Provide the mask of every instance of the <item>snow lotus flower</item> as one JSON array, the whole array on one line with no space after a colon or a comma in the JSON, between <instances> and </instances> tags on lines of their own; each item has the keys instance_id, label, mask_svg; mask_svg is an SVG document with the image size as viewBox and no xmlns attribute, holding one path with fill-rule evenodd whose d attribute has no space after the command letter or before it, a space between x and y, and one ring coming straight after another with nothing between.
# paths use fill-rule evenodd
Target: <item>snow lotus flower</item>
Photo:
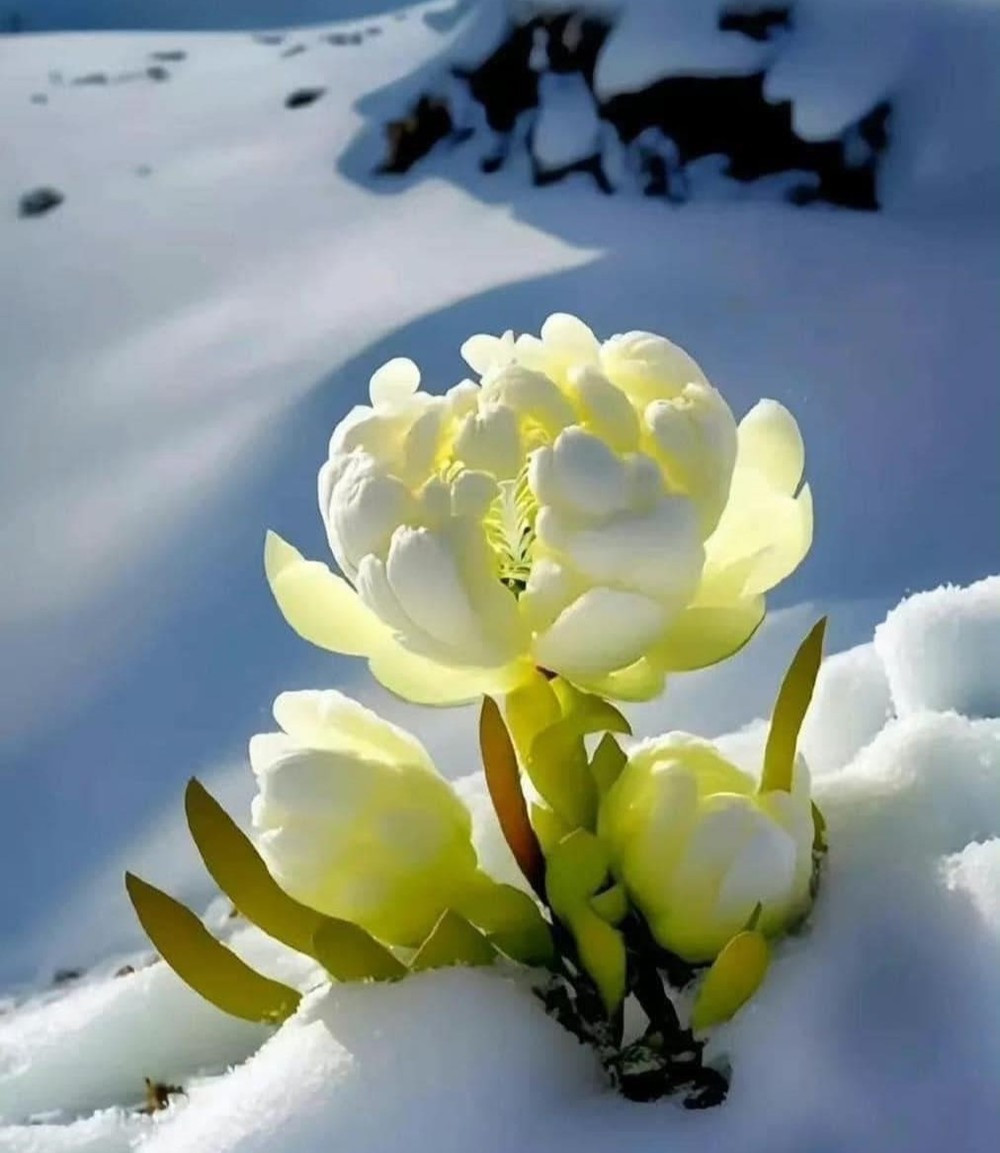
<instances>
[{"instance_id":1,"label":"snow lotus flower","mask_svg":"<svg viewBox=\"0 0 1000 1153\"><path fill-rule=\"evenodd\" d=\"M502 948L525 959L545 950L548 935L537 907L528 895L491 879L480 869L471 838L471 816L417 739L337 691L299 691L279 694L272 710L281 730L252 737L249 752L258 787L251 811L259 850L276 882L293 898L327 915L353 922L387 943L418 947L446 910L455 911L497 937Z\"/></svg>"},{"instance_id":2,"label":"snow lotus flower","mask_svg":"<svg viewBox=\"0 0 1000 1153\"><path fill-rule=\"evenodd\" d=\"M648 699L661 691L666 673L716 663L743 645L763 618L765 593L795 569L812 543L812 507L808 485L799 490L804 464L803 443L794 418L777 402L761 401L738 426L726 402L685 351L658 335L633 331L601 343L581 321L559 313L547 319L540 336L472 336L462 354L479 376L437 396L421 391L419 369L408 359L389 361L370 380L370 405L356 407L335 429L319 479L319 503L330 546L343 577L269 533L265 556L268 579L283 615L301 636L334 652L367 656L374 675L393 692L420 703L448 704L515 689L539 667L605 698Z\"/></svg>"},{"instance_id":3,"label":"snow lotus flower","mask_svg":"<svg viewBox=\"0 0 1000 1153\"><path fill-rule=\"evenodd\" d=\"M815 829L808 768L801 755L796 756L790 789L760 790L755 779L725 759L711 743L677 731L639 744L632 752L621 775L603 800L599 817L599 834L612 853L613 869L648 922L653 935L661 945L691 963L711 961L749 923L760 905L756 928L765 935L779 935L801 918L810 907Z\"/></svg>"}]
</instances>

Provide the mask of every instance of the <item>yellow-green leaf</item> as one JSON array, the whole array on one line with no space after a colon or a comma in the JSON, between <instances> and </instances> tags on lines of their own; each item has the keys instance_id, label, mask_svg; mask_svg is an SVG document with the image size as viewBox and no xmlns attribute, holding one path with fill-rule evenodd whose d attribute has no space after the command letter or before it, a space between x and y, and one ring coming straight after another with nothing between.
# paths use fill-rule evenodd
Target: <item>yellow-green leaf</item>
<instances>
[{"instance_id":1,"label":"yellow-green leaf","mask_svg":"<svg viewBox=\"0 0 1000 1153\"><path fill-rule=\"evenodd\" d=\"M782 683L773 713L764 758L764 767L760 787L761 791L791 791L796 750L799 733L812 697L821 661L826 624L825 616L813 628L796 653Z\"/></svg>"},{"instance_id":2,"label":"yellow-green leaf","mask_svg":"<svg viewBox=\"0 0 1000 1153\"><path fill-rule=\"evenodd\" d=\"M452 966L489 966L495 959L497 952L481 931L453 910L446 910L439 919L410 963L410 971L417 972Z\"/></svg>"},{"instance_id":3,"label":"yellow-green leaf","mask_svg":"<svg viewBox=\"0 0 1000 1153\"><path fill-rule=\"evenodd\" d=\"M364 931L351 923L326 917L315 932L310 953L335 980L343 982L373 980L394 980L406 975L407 969L387 948Z\"/></svg>"},{"instance_id":4,"label":"yellow-green leaf","mask_svg":"<svg viewBox=\"0 0 1000 1153\"><path fill-rule=\"evenodd\" d=\"M579 828L558 845L547 860L546 882L549 901L553 911L572 933L581 964L595 982L609 1016L614 1014L624 999L626 980L626 952L622 935L591 907L591 901L606 883L609 875L607 851L596 837Z\"/></svg>"},{"instance_id":5,"label":"yellow-green leaf","mask_svg":"<svg viewBox=\"0 0 1000 1153\"><path fill-rule=\"evenodd\" d=\"M531 781L542 797L571 829L580 828L592 830L596 823L598 797L596 785L590 772L583 737L574 718L566 718L543 730L534 740L526 766Z\"/></svg>"},{"instance_id":6,"label":"yellow-green leaf","mask_svg":"<svg viewBox=\"0 0 1000 1153\"><path fill-rule=\"evenodd\" d=\"M532 803L531 808L531 823L541 844L544 854L548 856L555 846L573 831L550 807L544 804Z\"/></svg>"},{"instance_id":7,"label":"yellow-green leaf","mask_svg":"<svg viewBox=\"0 0 1000 1153\"><path fill-rule=\"evenodd\" d=\"M572 719L578 733L582 735L605 731L631 735L632 729L626 717L614 706L602 697L581 690L560 678L552 682L552 687L559 701L564 719Z\"/></svg>"},{"instance_id":8,"label":"yellow-green leaf","mask_svg":"<svg viewBox=\"0 0 1000 1153\"><path fill-rule=\"evenodd\" d=\"M212 936L194 913L165 893L130 873L125 874L128 895L145 932L166 963L195 992L224 1012L254 1022L279 1023L296 1011L301 995L293 989L258 973Z\"/></svg>"},{"instance_id":9,"label":"yellow-green leaf","mask_svg":"<svg viewBox=\"0 0 1000 1153\"><path fill-rule=\"evenodd\" d=\"M770 956L767 942L763 934L756 930L745 930L733 937L718 955L705 977L696 995L691 1018L692 1029L703 1030L728 1020L749 1000L761 985L768 970Z\"/></svg>"},{"instance_id":10,"label":"yellow-green leaf","mask_svg":"<svg viewBox=\"0 0 1000 1153\"><path fill-rule=\"evenodd\" d=\"M814 828L814 835L813 848L815 852L821 853L826 851L828 846L827 841L827 827L825 818L820 808L815 801L812 804L812 812Z\"/></svg>"},{"instance_id":11,"label":"yellow-green leaf","mask_svg":"<svg viewBox=\"0 0 1000 1153\"><path fill-rule=\"evenodd\" d=\"M517 961L529 965L547 965L554 956L551 928L534 899L527 893L510 885L498 883L485 876L481 885L473 886L458 899L455 911L485 933L494 947Z\"/></svg>"},{"instance_id":12,"label":"yellow-green leaf","mask_svg":"<svg viewBox=\"0 0 1000 1153\"><path fill-rule=\"evenodd\" d=\"M504 702L504 711L510 734L522 761L527 759L532 743L539 732L561 719L561 707L550 680L536 669L524 683L506 695Z\"/></svg>"},{"instance_id":13,"label":"yellow-green leaf","mask_svg":"<svg viewBox=\"0 0 1000 1153\"><path fill-rule=\"evenodd\" d=\"M482 761L488 790L502 831L518 865L531 886L540 896L544 897L544 860L539 842L531 825L520 779L520 770L513 744L498 707L493 699L485 695L481 709L479 731Z\"/></svg>"},{"instance_id":14,"label":"yellow-green leaf","mask_svg":"<svg viewBox=\"0 0 1000 1153\"><path fill-rule=\"evenodd\" d=\"M627 757L611 733L607 732L601 739L591 761L590 770L599 792L603 796L617 781L627 762Z\"/></svg>"},{"instance_id":15,"label":"yellow-green leaf","mask_svg":"<svg viewBox=\"0 0 1000 1153\"><path fill-rule=\"evenodd\" d=\"M610 924L617 925L623 921L628 913L629 905L626 891L620 884L616 884L594 896L590 899L590 907L604 920Z\"/></svg>"},{"instance_id":16,"label":"yellow-green leaf","mask_svg":"<svg viewBox=\"0 0 1000 1153\"><path fill-rule=\"evenodd\" d=\"M329 917L293 899L280 888L250 840L200 782L192 778L185 792L185 808L190 831L209 873L242 915L270 936L305 954L317 957L335 979L345 981L399 976L402 967L387 949L362 928L349 922ZM320 958L315 951L315 941L322 928L325 954Z\"/></svg>"}]
</instances>

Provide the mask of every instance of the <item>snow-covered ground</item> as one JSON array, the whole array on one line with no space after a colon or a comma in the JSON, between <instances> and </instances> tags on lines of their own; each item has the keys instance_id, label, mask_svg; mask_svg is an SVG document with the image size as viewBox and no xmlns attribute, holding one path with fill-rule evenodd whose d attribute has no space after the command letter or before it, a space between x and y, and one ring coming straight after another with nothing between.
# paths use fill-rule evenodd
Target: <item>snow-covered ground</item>
<instances>
[{"instance_id":1,"label":"snow-covered ground","mask_svg":"<svg viewBox=\"0 0 1000 1153\"><path fill-rule=\"evenodd\" d=\"M910 79L887 165L888 211L875 215L784 206L764 188L737 189L706 176L707 195L679 209L625 195L598 197L584 179L533 190L518 165L484 179L470 150L445 151L400 181L368 177L380 129L465 35L463 22L357 4L347 25L294 28L277 44L241 32L53 35L0 38L0 686L0 762L7 832L0 845L0 981L14 991L47 983L57 966L105 966L0 1021L0 1149L113 1151L141 1139L153 1149L313 1152L337 1133L348 1150L398 1149L401 1130L442 1149L599 1148L618 1143L801 1153L994 1148L1000 1117L1000 961L998 742L996 585L960 600L914 600L873 631L904 594L999 571L1000 214L995 144L980 131L994 117L996 4L913 4L913 29L935 29L883 54ZM141 942L120 884L125 864L193 901L211 896L182 831L180 786L195 771L239 814L251 792L243 751L279 689L346 684L420 733L451 777L473 768L473 720L467 713L422 715L371 690L357 665L306 650L278 619L262 577L260 555L265 525L322 555L313 481L334 421L364 393L371 370L391 355L413 355L442 386L460 377L459 343L473 330L534 329L555 308L579 313L601 333L646 326L687 345L741 414L761 394L782 399L801 419L817 513L816 546L759 638L729 667L676 679L663 701L636 710L637 728L732 732L766 712L787 658L820 608L833 613L832 652L807 736L839 843L810 938L789 945L760 999L721 1038L737 1069L732 1104L709 1119L621 1104L597 1090L584 1055L499 976L462 973L427 976L383 998L367 988L321 993L234 1076L188 1079L249 1057L262 1034L219 1020L157 967L108 977ZM153 1121L115 1112L142 1097L142 1075L185 1079L189 1101ZM66 201L41 219L18 219L17 197L38 184L58 187ZM246 22L331 17L272 6ZM314 104L290 111L284 98L305 86L326 89ZM776 85L824 73L802 59ZM332 44L327 35L359 31L362 43ZM53 1109L49 1125L23 1123Z\"/></svg>"}]
</instances>

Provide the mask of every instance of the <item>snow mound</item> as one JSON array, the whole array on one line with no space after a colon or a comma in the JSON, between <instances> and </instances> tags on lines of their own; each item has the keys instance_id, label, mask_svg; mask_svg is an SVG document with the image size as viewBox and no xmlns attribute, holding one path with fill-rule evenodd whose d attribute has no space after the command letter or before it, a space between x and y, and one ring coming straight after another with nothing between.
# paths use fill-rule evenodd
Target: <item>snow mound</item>
<instances>
[{"instance_id":1,"label":"snow mound","mask_svg":"<svg viewBox=\"0 0 1000 1153\"><path fill-rule=\"evenodd\" d=\"M341 986L306 999L299 1012L242 1069L192 1091L190 1102L142 1148L151 1153L255 1153L336 1149L368 1153L393 1153L403 1147L444 1153L503 1153L529 1147L548 1120L586 1104L600 1086L600 1070L591 1054L540 1012L529 991L495 973L456 970L422 975L398 985Z\"/></svg>"},{"instance_id":2,"label":"snow mound","mask_svg":"<svg viewBox=\"0 0 1000 1153\"><path fill-rule=\"evenodd\" d=\"M829 772L843 767L882 730L892 713L892 702L886 672L875 646L868 643L834 655L823 662L810 708L802 731L802 747L814 775Z\"/></svg>"},{"instance_id":3,"label":"snow mound","mask_svg":"<svg viewBox=\"0 0 1000 1153\"><path fill-rule=\"evenodd\" d=\"M968 716L1000 717L1000 577L991 577L965 588L946 586L910 597L891 612L876 632L875 647L885 666L896 712L902 716L924 709L954 710Z\"/></svg>"},{"instance_id":4,"label":"snow mound","mask_svg":"<svg viewBox=\"0 0 1000 1153\"><path fill-rule=\"evenodd\" d=\"M115 1105L135 1105L144 1101L144 1077L172 1084L203 1070L221 1070L248 1057L267 1037L269 1029L225 1015L192 992L165 964L156 963L131 974L91 981L69 988L62 996L30 1003L0 1019L0 1122L22 1121L54 1109L65 1116ZM228 942L245 960L277 978L301 987L317 981L318 971L312 962L275 944L253 928L238 931Z\"/></svg>"}]
</instances>

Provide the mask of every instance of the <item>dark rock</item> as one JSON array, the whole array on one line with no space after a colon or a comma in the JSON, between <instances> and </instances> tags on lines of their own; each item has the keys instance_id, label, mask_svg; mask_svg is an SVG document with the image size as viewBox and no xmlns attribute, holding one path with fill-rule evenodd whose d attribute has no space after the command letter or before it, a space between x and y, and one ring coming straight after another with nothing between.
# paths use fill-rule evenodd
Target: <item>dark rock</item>
<instances>
[{"instance_id":1,"label":"dark rock","mask_svg":"<svg viewBox=\"0 0 1000 1153\"><path fill-rule=\"evenodd\" d=\"M58 986L79 980L83 973L82 969L74 968L63 968L56 970L52 980L53 986Z\"/></svg>"},{"instance_id":2,"label":"dark rock","mask_svg":"<svg viewBox=\"0 0 1000 1153\"><path fill-rule=\"evenodd\" d=\"M48 103L48 97L43 93L34 93L30 98L31 103L41 105Z\"/></svg>"},{"instance_id":3,"label":"dark rock","mask_svg":"<svg viewBox=\"0 0 1000 1153\"><path fill-rule=\"evenodd\" d=\"M160 65L152 65L146 69L146 76L151 80L155 82L164 82L170 79L170 72L164 67Z\"/></svg>"},{"instance_id":4,"label":"dark rock","mask_svg":"<svg viewBox=\"0 0 1000 1153\"><path fill-rule=\"evenodd\" d=\"M252 38L255 42L264 45L273 46L281 44L286 38L285 34L277 33L255 33Z\"/></svg>"},{"instance_id":5,"label":"dark rock","mask_svg":"<svg viewBox=\"0 0 1000 1153\"><path fill-rule=\"evenodd\" d=\"M122 978L126 976L134 974L136 970L134 966L130 964L125 964L115 971L113 975L114 978Z\"/></svg>"},{"instance_id":6,"label":"dark rock","mask_svg":"<svg viewBox=\"0 0 1000 1153\"><path fill-rule=\"evenodd\" d=\"M18 215L23 218L35 217L43 215L54 209L64 201L64 195L53 187L42 186L25 193L20 197Z\"/></svg>"},{"instance_id":7,"label":"dark rock","mask_svg":"<svg viewBox=\"0 0 1000 1153\"><path fill-rule=\"evenodd\" d=\"M73 79L72 84L79 86L92 85L104 85L108 83L108 77L106 73L97 72L84 75Z\"/></svg>"},{"instance_id":8,"label":"dark rock","mask_svg":"<svg viewBox=\"0 0 1000 1153\"><path fill-rule=\"evenodd\" d=\"M365 28L365 33L369 36L377 36L382 34L382 28L377 25L372 25Z\"/></svg>"},{"instance_id":9,"label":"dark rock","mask_svg":"<svg viewBox=\"0 0 1000 1153\"><path fill-rule=\"evenodd\" d=\"M187 53L182 50L165 50L163 51L154 51L149 54L151 59L163 62L180 62L186 59Z\"/></svg>"},{"instance_id":10,"label":"dark rock","mask_svg":"<svg viewBox=\"0 0 1000 1153\"><path fill-rule=\"evenodd\" d=\"M153 170L151 166L143 163L135 168L135 175L142 177L147 177L152 174Z\"/></svg>"},{"instance_id":11,"label":"dark rock","mask_svg":"<svg viewBox=\"0 0 1000 1153\"><path fill-rule=\"evenodd\" d=\"M729 10L723 9L718 18L718 26L721 31L732 31L740 33L757 42L765 42L774 38L783 31L787 31L791 26L791 9L785 6L772 6L755 9L741 9Z\"/></svg>"},{"instance_id":12,"label":"dark rock","mask_svg":"<svg viewBox=\"0 0 1000 1153\"><path fill-rule=\"evenodd\" d=\"M322 87L296 89L287 96L284 103L286 108L293 109L309 106L321 98L327 90Z\"/></svg>"},{"instance_id":13,"label":"dark rock","mask_svg":"<svg viewBox=\"0 0 1000 1153\"><path fill-rule=\"evenodd\" d=\"M281 57L286 58L292 57L305 52L306 50L306 45L300 43L288 47L280 53Z\"/></svg>"},{"instance_id":14,"label":"dark rock","mask_svg":"<svg viewBox=\"0 0 1000 1153\"><path fill-rule=\"evenodd\" d=\"M378 171L385 173L401 174L406 172L420 159L429 153L435 144L449 135L453 127L453 120L447 103L443 99L425 94L421 96L405 118L389 122L385 128L387 155Z\"/></svg>"},{"instance_id":15,"label":"dark rock","mask_svg":"<svg viewBox=\"0 0 1000 1153\"><path fill-rule=\"evenodd\" d=\"M363 35L358 31L353 33L334 33L330 34L325 37L326 41L335 46L356 46L362 44L363 40Z\"/></svg>"}]
</instances>

